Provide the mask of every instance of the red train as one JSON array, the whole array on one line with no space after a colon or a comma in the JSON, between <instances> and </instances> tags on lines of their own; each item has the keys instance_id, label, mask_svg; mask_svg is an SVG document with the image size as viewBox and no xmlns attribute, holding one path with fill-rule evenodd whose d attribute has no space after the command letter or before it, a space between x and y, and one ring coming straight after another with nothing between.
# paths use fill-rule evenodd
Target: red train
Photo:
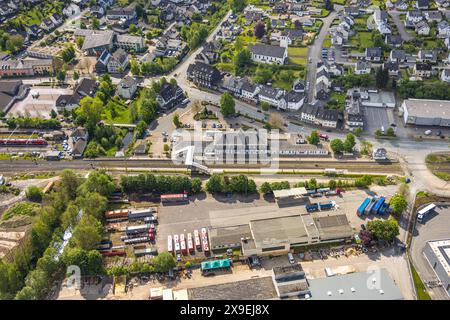
<instances>
[{"instance_id":1,"label":"red train","mask_svg":"<svg viewBox=\"0 0 450 320\"><path fill-rule=\"evenodd\" d=\"M10 138L0 138L0 146L24 146L28 145L37 146L45 146L49 143L44 139L39 138L35 139L28 139L20 138L22 139Z\"/></svg>"}]
</instances>

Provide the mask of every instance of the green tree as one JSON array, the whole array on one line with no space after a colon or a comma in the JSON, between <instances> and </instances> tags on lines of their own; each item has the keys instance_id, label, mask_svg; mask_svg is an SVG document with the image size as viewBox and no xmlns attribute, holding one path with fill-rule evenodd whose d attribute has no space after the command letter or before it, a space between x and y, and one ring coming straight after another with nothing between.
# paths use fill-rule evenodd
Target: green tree
<instances>
[{"instance_id":1,"label":"green tree","mask_svg":"<svg viewBox=\"0 0 450 320\"><path fill-rule=\"evenodd\" d=\"M349 133L350 134L347 134L345 139L343 143L344 151L347 152L353 152L354 147L356 144L355 136L353 134Z\"/></svg>"},{"instance_id":2,"label":"green tree","mask_svg":"<svg viewBox=\"0 0 450 320\"><path fill-rule=\"evenodd\" d=\"M386 135L391 137L395 137L396 134L395 133L394 129L391 127L389 127L386 131Z\"/></svg>"},{"instance_id":3,"label":"green tree","mask_svg":"<svg viewBox=\"0 0 450 320\"><path fill-rule=\"evenodd\" d=\"M140 73L140 69L138 61L135 59L131 59L130 62L130 70L133 75L139 75Z\"/></svg>"},{"instance_id":4,"label":"green tree","mask_svg":"<svg viewBox=\"0 0 450 320\"><path fill-rule=\"evenodd\" d=\"M100 25L100 24L99 20L95 17L93 17L92 20L92 29L97 30L95 29L99 29Z\"/></svg>"},{"instance_id":5,"label":"green tree","mask_svg":"<svg viewBox=\"0 0 450 320\"><path fill-rule=\"evenodd\" d=\"M360 151L362 155L371 155L372 153L372 148L373 146L369 141L365 140L360 141L361 149Z\"/></svg>"},{"instance_id":6,"label":"green tree","mask_svg":"<svg viewBox=\"0 0 450 320\"><path fill-rule=\"evenodd\" d=\"M176 263L172 255L173 254L171 254L167 252L165 252L158 254L152 261L153 266L154 266L156 271L159 272L166 272L175 267Z\"/></svg>"},{"instance_id":7,"label":"green tree","mask_svg":"<svg viewBox=\"0 0 450 320\"><path fill-rule=\"evenodd\" d=\"M342 153L344 150L344 143L339 139L334 139L330 141L330 146L334 153Z\"/></svg>"},{"instance_id":8,"label":"green tree","mask_svg":"<svg viewBox=\"0 0 450 320\"><path fill-rule=\"evenodd\" d=\"M78 207L82 209L85 215L90 215L98 219L102 219L103 213L107 210L108 201L106 197L101 195L97 192L88 192L81 196L76 199L76 203ZM108 184L111 182L107 182Z\"/></svg>"},{"instance_id":9,"label":"green tree","mask_svg":"<svg viewBox=\"0 0 450 320\"><path fill-rule=\"evenodd\" d=\"M104 106L103 101L97 96L93 98L87 96L80 100L80 106L76 110L76 114L80 117L85 120L85 126L88 131L90 136L93 136L95 129L100 121Z\"/></svg>"},{"instance_id":10,"label":"green tree","mask_svg":"<svg viewBox=\"0 0 450 320\"><path fill-rule=\"evenodd\" d=\"M270 184L269 182L265 182L260 186L260 190L259 191L264 194L267 194L272 193L272 189Z\"/></svg>"},{"instance_id":11,"label":"green tree","mask_svg":"<svg viewBox=\"0 0 450 320\"><path fill-rule=\"evenodd\" d=\"M261 103L261 108L263 111L267 111L271 108L270 107L269 103L268 103L264 101L264 102Z\"/></svg>"},{"instance_id":12,"label":"green tree","mask_svg":"<svg viewBox=\"0 0 450 320\"><path fill-rule=\"evenodd\" d=\"M226 117L231 116L235 114L235 102L232 96L227 92L226 92L222 94L220 102L221 109L220 110L223 116Z\"/></svg>"},{"instance_id":13,"label":"green tree","mask_svg":"<svg viewBox=\"0 0 450 320\"><path fill-rule=\"evenodd\" d=\"M220 174L212 174L210 178L208 180L206 184L206 188L208 192L215 193L223 192L225 184L224 180L224 176Z\"/></svg>"},{"instance_id":14,"label":"green tree","mask_svg":"<svg viewBox=\"0 0 450 320\"><path fill-rule=\"evenodd\" d=\"M395 194L391 199L389 203L391 208L392 208L394 214L398 215L398 216L402 214L406 209L408 205L408 203L405 197L401 194Z\"/></svg>"},{"instance_id":15,"label":"green tree","mask_svg":"<svg viewBox=\"0 0 450 320\"><path fill-rule=\"evenodd\" d=\"M130 24L128 30L129 33L133 34L137 32L138 30L137 26L134 24Z\"/></svg>"},{"instance_id":16,"label":"green tree","mask_svg":"<svg viewBox=\"0 0 450 320\"><path fill-rule=\"evenodd\" d=\"M192 193L195 194L200 193L202 190L202 182L200 178L193 178L191 184L192 184L191 189Z\"/></svg>"},{"instance_id":17,"label":"green tree","mask_svg":"<svg viewBox=\"0 0 450 320\"><path fill-rule=\"evenodd\" d=\"M246 68L252 64L251 54L249 50L246 48L239 50L235 57L234 62L234 64L236 75L241 75L245 72Z\"/></svg>"},{"instance_id":18,"label":"green tree","mask_svg":"<svg viewBox=\"0 0 450 320\"><path fill-rule=\"evenodd\" d=\"M320 138L318 133L317 130L313 130L309 136L308 135L307 139L309 143L314 145L318 145L320 141Z\"/></svg>"},{"instance_id":19,"label":"green tree","mask_svg":"<svg viewBox=\"0 0 450 320\"><path fill-rule=\"evenodd\" d=\"M76 246L84 250L91 250L96 248L101 240L102 236L103 227L99 220L94 217L90 215L84 215L78 223L73 232L73 236L71 240L76 244Z\"/></svg>"},{"instance_id":20,"label":"green tree","mask_svg":"<svg viewBox=\"0 0 450 320\"><path fill-rule=\"evenodd\" d=\"M78 47L79 48L81 49L84 43L84 38L82 37L77 37L76 39L76 43Z\"/></svg>"},{"instance_id":21,"label":"green tree","mask_svg":"<svg viewBox=\"0 0 450 320\"><path fill-rule=\"evenodd\" d=\"M43 195L41 190L36 186L29 186L26 191L26 196L28 200L35 202L40 202L42 201L42 197Z\"/></svg>"},{"instance_id":22,"label":"green tree","mask_svg":"<svg viewBox=\"0 0 450 320\"><path fill-rule=\"evenodd\" d=\"M170 146L168 144L164 144L163 149L165 153L168 153L170 150Z\"/></svg>"},{"instance_id":23,"label":"green tree","mask_svg":"<svg viewBox=\"0 0 450 320\"><path fill-rule=\"evenodd\" d=\"M376 239L383 241L392 241L395 237L399 235L399 229L398 222L391 217L384 221L379 219L370 221L367 224L367 229L374 235Z\"/></svg>"},{"instance_id":24,"label":"green tree","mask_svg":"<svg viewBox=\"0 0 450 320\"><path fill-rule=\"evenodd\" d=\"M174 124L176 128L180 128L182 124L179 118L179 116L176 112L173 116L173 124Z\"/></svg>"},{"instance_id":25,"label":"green tree","mask_svg":"<svg viewBox=\"0 0 450 320\"><path fill-rule=\"evenodd\" d=\"M233 12L236 13L242 12L246 6L247 5L246 0L232 0L231 5Z\"/></svg>"}]
</instances>

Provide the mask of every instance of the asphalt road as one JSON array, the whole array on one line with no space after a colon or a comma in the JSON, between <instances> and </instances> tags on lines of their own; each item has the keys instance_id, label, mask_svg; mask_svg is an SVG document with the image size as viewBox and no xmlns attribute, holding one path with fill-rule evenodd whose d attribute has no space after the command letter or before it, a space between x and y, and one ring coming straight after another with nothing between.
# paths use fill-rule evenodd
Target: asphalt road
<instances>
[{"instance_id":1,"label":"asphalt road","mask_svg":"<svg viewBox=\"0 0 450 320\"><path fill-rule=\"evenodd\" d=\"M410 41L414 39L414 37L407 32L404 24L403 21L400 20L400 14L404 14L407 12L402 12L394 10L389 10L388 12L391 16L403 41Z\"/></svg>"}]
</instances>

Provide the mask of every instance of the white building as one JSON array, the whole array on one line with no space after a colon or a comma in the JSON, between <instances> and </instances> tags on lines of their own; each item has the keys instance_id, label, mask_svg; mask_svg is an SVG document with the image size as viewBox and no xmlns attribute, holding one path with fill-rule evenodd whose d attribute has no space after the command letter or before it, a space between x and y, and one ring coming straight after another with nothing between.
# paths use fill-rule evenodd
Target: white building
<instances>
[{"instance_id":1,"label":"white building","mask_svg":"<svg viewBox=\"0 0 450 320\"><path fill-rule=\"evenodd\" d=\"M278 46L267 45L263 44L256 44L252 45L248 45L252 56L252 60L256 62L264 63L269 64L277 64L281 65L285 63L288 57L288 53L287 48Z\"/></svg>"}]
</instances>

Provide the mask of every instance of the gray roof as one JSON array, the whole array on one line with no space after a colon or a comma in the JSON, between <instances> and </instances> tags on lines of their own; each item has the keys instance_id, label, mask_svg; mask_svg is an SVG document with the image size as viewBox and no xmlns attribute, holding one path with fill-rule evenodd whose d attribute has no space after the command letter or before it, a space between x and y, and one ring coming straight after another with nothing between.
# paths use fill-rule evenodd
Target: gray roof
<instances>
[{"instance_id":1,"label":"gray roof","mask_svg":"<svg viewBox=\"0 0 450 320\"><path fill-rule=\"evenodd\" d=\"M415 99L407 99L403 102L407 109L409 116L417 117L430 118L439 118L450 119L450 101L444 100L437 100Z\"/></svg>"},{"instance_id":2,"label":"gray roof","mask_svg":"<svg viewBox=\"0 0 450 320\"><path fill-rule=\"evenodd\" d=\"M343 275L339 275L318 279L309 279L309 286L312 300L402 300L403 297L399 289L390 276L386 269L382 268L371 272L361 272Z\"/></svg>"},{"instance_id":3,"label":"gray roof","mask_svg":"<svg viewBox=\"0 0 450 320\"><path fill-rule=\"evenodd\" d=\"M303 93L297 92L292 90L287 93L286 92L285 98L288 103L290 102L295 103L296 103L302 100L305 96L305 94Z\"/></svg>"},{"instance_id":4,"label":"gray roof","mask_svg":"<svg viewBox=\"0 0 450 320\"><path fill-rule=\"evenodd\" d=\"M82 50L87 50L89 49L112 44L114 32L112 31L98 31L96 32L89 34L91 35L86 35L82 48Z\"/></svg>"},{"instance_id":5,"label":"gray roof","mask_svg":"<svg viewBox=\"0 0 450 320\"><path fill-rule=\"evenodd\" d=\"M254 45L249 45L249 47L250 51L254 54L279 58L283 58L285 54L286 50L286 48L278 46L269 45L261 44L252 44Z\"/></svg>"}]
</instances>

